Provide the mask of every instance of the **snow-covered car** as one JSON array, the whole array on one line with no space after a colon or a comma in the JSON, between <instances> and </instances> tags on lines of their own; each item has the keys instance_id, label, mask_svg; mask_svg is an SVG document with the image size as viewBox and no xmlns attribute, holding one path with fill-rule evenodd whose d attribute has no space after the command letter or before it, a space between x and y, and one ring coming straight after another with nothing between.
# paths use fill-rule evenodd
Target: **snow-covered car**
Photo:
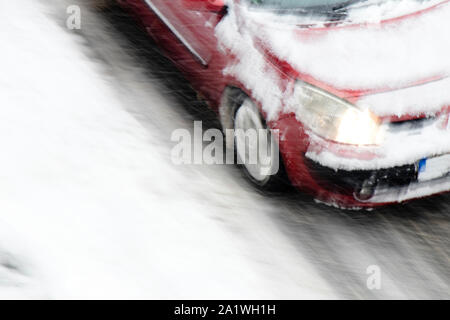
<instances>
[{"instance_id":1,"label":"snow-covered car","mask_svg":"<svg viewBox=\"0 0 450 320\"><path fill-rule=\"evenodd\" d=\"M275 175L264 175L244 166L255 183L265 188L277 183L280 174L285 173L293 185L312 194L317 200L344 207L370 207L413 199L450 191L450 2L440 0L221 0L116 0L134 14L171 60L176 64L193 86L219 115L224 129L234 128L236 123L245 121L256 127L264 126L278 130L279 150L284 169Z\"/></svg>"}]
</instances>

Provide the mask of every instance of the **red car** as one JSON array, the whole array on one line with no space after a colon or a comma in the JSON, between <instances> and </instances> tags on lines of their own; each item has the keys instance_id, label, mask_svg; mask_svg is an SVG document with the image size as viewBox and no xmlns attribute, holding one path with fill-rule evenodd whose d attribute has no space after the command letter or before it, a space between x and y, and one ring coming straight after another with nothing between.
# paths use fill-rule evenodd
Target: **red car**
<instances>
[{"instance_id":1,"label":"red car","mask_svg":"<svg viewBox=\"0 0 450 320\"><path fill-rule=\"evenodd\" d=\"M293 185L312 194L317 200L343 207L371 207L419 198L450 191L450 8L450 1L434 0L224 0L116 0L134 14L158 44L220 117L224 129L243 123L255 128L266 127L278 130L279 148L284 170L275 175L260 174L257 167L245 167L252 181L264 188L277 183L280 174L285 173Z\"/></svg>"}]
</instances>

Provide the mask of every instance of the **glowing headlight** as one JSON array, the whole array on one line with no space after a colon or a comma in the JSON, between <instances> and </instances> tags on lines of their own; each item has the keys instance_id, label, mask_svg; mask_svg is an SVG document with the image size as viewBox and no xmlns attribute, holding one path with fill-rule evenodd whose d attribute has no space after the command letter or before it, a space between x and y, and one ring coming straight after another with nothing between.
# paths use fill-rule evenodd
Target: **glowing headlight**
<instances>
[{"instance_id":1,"label":"glowing headlight","mask_svg":"<svg viewBox=\"0 0 450 320\"><path fill-rule=\"evenodd\" d=\"M381 143L382 139L382 132L379 119L368 110L361 110L355 106L335 96L310 85L299 82L297 85L295 94L300 103L300 108L296 114L302 119L304 124L308 127L315 133L327 139L342 143L360 145L376 145Z\"/></svg>"}]
</instances>

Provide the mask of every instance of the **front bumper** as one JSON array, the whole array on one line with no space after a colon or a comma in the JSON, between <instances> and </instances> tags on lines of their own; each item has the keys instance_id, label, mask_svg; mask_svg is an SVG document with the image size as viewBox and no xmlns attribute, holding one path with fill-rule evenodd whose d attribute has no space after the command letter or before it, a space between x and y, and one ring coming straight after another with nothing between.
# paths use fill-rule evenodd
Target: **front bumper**
<instances>
[{"instance_id":1,"label":"front bumper","mask_svg":"<svg viewBox=\"0 0 450 320\"><path fill-rule=\"evenodd\" d=\"M374 170L336 170L323 166L307 158L306 163L311 173L322 188L329 190L333 193L353 198L359 203L367 205L376 204L396 203L450 191L450 172L435 179L424 181L419 181L420 161L411 164L384 169Z\"/></svg>"},{"instance_id":2,"label":"front bumper","mask_svg":"<svg viewBox=\"0 0 450 320\"><path fill-rule=\"evenodd\" d=\"M387 128L384 143L380 146L358 146L341 144L326 140L305 129L303 124L293 115L287 116L278 120L272 127L280 131L280 149L288 176L294 186L311 194L320 201L340 207L351 208L372 207L419 198L450 191L450 166L445 174L437 174L433 173L424 180L419 171L421 159L430 159L436 156L450 154L450 125L448 112L434 118L391 124Z\"/></svg>"},{"instance_id":3,"label":"front bumper","mask_svg":"<svg viewBox=\"0 0 450 320\"><path fill-rule=\"evenodd\" d=\"M450 191L450 175L443 176L444 177L428 181L420 182L414 182L409 185L396 188L386 188L382 186L377 187L373 196L369 201L371 203L386 203L401 202L418 198L421 198Z\"/></svg>"},{"instance_id":4,"label":"front bumper","mask_svg":"<svg viewBox=\"0 0 450 320\"><path fill-rule=\"evenodd\" d=\"M334 193L341 194L362 204L379 204L401 202L412 199L419 198L450 191L450 124L448 120L448 112L435 117L395 123L385 124L386 138L381 146L356 146L339 144L324 140L311 134L309 147L305 154L307 165L313 176L318 180L321 187ZM424 164L431 163L430 169L424 168Z\"/></svg>"}]
</instances>

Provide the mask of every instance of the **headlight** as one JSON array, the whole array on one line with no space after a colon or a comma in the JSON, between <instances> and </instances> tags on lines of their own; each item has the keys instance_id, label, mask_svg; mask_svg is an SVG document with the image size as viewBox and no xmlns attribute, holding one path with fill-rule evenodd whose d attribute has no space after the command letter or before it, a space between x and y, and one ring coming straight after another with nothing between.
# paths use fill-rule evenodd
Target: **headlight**
<instances>
[{"instance_id":1,"label":"headlight","mask_svg":"<svg viewBox=\"0 0 450 320\"><path fill-rule=\"evenodd\" d=\"M300 107L296 111L297 116L301 118L303 123L318 135L326 139L342 143L360 145L377 145L381 143L383 136L379 119L368 110L361 110L355 106L331 94L305 83L299 82L297 85L295 95Z\"/></svg>"}]
</instances>

